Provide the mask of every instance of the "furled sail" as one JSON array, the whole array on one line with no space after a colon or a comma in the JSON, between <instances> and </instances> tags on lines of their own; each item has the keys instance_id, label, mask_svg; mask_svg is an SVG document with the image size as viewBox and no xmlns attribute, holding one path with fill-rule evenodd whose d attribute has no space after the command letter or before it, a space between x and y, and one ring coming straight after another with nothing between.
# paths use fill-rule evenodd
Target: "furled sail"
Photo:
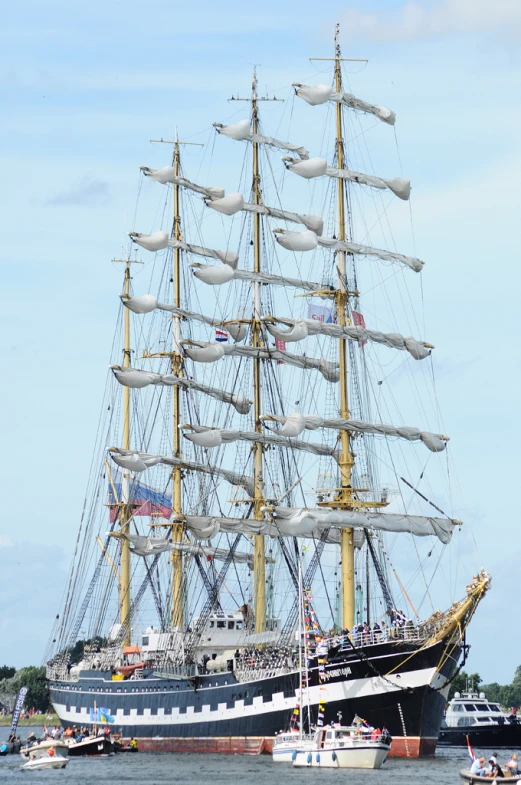
<instances>
[{"instance_id":1,"label":"furled sail","mask_svg":"<svg viewBox=\"0 0 521 785\"><path fill-rule=\"evenodd\" d=\"M310 452L316 455L322 455L337 456L337 451L327 445L308 442L302 442L293 440L289 441L281 436L276 435L230 429L218 429L195 425L187 425L183 428L190 428L193 432L183 434L185 438L204 448L211 448L239 440L292 448L301 451Z\"/></svg>"},{"instance_id":2,"label":"furled sail","mask_svg":"<svg viewBox=\"0 0 521 785\"><path fill-rule=\"evenodd\" d=\"M125 386L138 389L151 385L178 386L186 390L192 389L203 393L224 403L231 404L241 414L249 414L251 403L247 398L214 388L187 377L181 377L170 374L161 374L137 369L118 366L111 366L114 374L119 383Z\"/></svg>"},{"instance_id":3,"label":"furled sail","mask_svg":"<svg viewBox=\"0 0 521 785\"><path fill-rule=\"evenodd\" d=\"M250 120L244 120L232 125L225 125L214 123L217 132L222 135L238 141L248 141L273 147L282 150L297 153L302 159L307 158L309 154L305 147L278 140L272 137L259 134L251 134Z\"/></svg>"},{"instance_id":4,"label":"furled sail","mask_svg":"<svg viewBox=\"0 0 521 785\"><path fill-rule=\"evenodd\" d=\"M273 336L287 342L294 342L302 340L310 335L322 334L337 339L346 338L350 340L363 341L367 340L400 350L406 350L416 360L424 359L429 356L432 345L417 340L411 336L405 337L397 333L386 333L358 326L343 326L311 319L292 319L273 317L265 317L264 322L267 329ZM287 325L290 329L283 329L270 322L270 318Z\"/></svg>"},{"instance_id":5,"label":"furled sail","mask_svg":"<svg viewBox=\"0 0 521 785\"><path fill-rule=\"evenodd\" d=\"M247 534L263 534L267 536L277 536L319 539L324 529L330 529L327 542L338 542L341 528L349 528L385 531L399 533L410 533L416 536L436 536L444 544L449 544L454 528L461 523L452 519L363 511L352 511L333 509L275 507L271 512L271 520L258 521L249 519L231 518L212 516L186 516L187 527L194 536L200 539L210 539L222 532L231 532Z\"/></svg>"},{"instance_id":6,"label":"furled sail","mask_svg":"<svg viewBox=\"0 0 521 785\"><path fill-rule=\"evenodd\" d=\"M169 237L167 232L160 231L149 235L133 232L128 234L134 242L147 250L155 252L169 247L181 249L200 256L214 258L232 267L236 267L238 260L238 256L234 252L211 249L189 244Z\"/></svg>"},{"instance_id":7,"label":"furled sail","mask_svg":"<svg viewBox=\"0 0 521 785\"><path fill-rule=\"evenodd\" d=\"M171 183L179 185L187 189L197 193L209 199L218 199L224 197L225 193L225 189L218 187L206 187L198 185L182 177L175 175L174 167L170 166L166 166L159 170L155 170L142 166L141 169L144 175L163 184Z\"/></svg>"},{"instance_id":8,"label":"furled sail","mask_svg":"<svg viewBox=\"0 0 521 785\"><path fill-rule=\"evenodd\" d=\"M203 282L212 285L220 285L227 283L231 280L243 280L286 287L299 288L309 291L321 292L324 288L323 284L283 276L279 276L261 272L257 273L225 267L207 265L203 265L199 263L194 263L190 265L194 270L194 275Z\"/></svg>"},{"instance_id":9,"label":"furled sail","mask_svg":"<svg viewBox=\"0 0 521 785\"><path fill-rule=\"evenodd\" d=\"M191 555L201 556L207 559L228 560L230 552L228 549L218 548L198 543L182 542L173 542L167 538L145 536L119 532L115 536L128 540L132 544L131 552L140 556L148 556L176 550ZM254 562L253 553L233 551L232 560L239 563L246 563L252 570ZM275 563L275 558L265 557L265 563ZM112 537L116 533L111 533Z\"/></svg>"},{"instance_id":10,"label":"furled sail","mask_svg":"<svg viewBox=\"0 0 521 785\"><path fill-rule=\"evenodd\" d=\"M306 228L311 230L320 236L323 231L323 220L320 216L304 214L299 214L292 212L266 206L262 204L257 205L252 203L245 202L243 206L243 211L261 214L286 220L290 222L303 224Z\"/></svg>"},{"instance_id":11,"label":"furled sail","mask_svg":"<svg viewBox=\"0 0 521 785\"><path fill-rule=\"evenodd\" d=\"M258 357L262 359L275 359L302 369L317 369L328 382L339 382L339 369L338 364L321 359L317 359L293 354L288 352L269 347L258 347L196 341L182 341L185 346L185 352L193 361L209 363L217 361L226 355L242 357Z\"/></svg>"},{"instance_id":12,"label":"furled sail","mask_svg":"<svg viewBox=\"0 0 521 785\"><path fill-rule=\"evenodd\" d=\"M158 456L147 453L111 447L109 451L114 462L123 469L139 473L154 465L161 464L180 467L185 469L222 477L227 480L230 484L244 487L248 494L253 495L254 491L254 482L252 477L208 464L202 464L185 459L181 459L174 456Z\"/></svg>"},{"instance_id":13,"label":"furled sail","mask_svg":"<svg viewBox=\"0 0 521 785\"><path fill-rule=\"evenodd\" d=\"M340 250L359 255L372 256L385 261L394 261L404 264L416 272L420 272L423 268L424 263L422 260L385 250L381 250L351 242L338 240L334 238L319 237L309 230L304 232L291 232L286 230L278 229L275 230L277 242L283 247L292 251L305 251L312 250L319 245L336 251Z\"/></svg>"},{"instance_id":14,"label":"furled sail","mask_svg":"<svg viewBox=\"0 0 521 785\"><path fill-rule=\"evenodd\" d=\"M299 413L294 413L286 416L280 415L265 415L260 418L264 421L274 421L282 423L283 427L279 432L282 436L293 437L299 436L305 429L314 430L321 428L327 428L337 430L344 430L354 433L365 433L403 438L410 441L421 441L431 452L440 452L444 450L449 438L443 435L420 430L414 427L406 426L397 427L383 424L372 424L357 420L349 420L341 418L325 418L315 415L303 415Z\"/></svg>"},{"instance_id":15,"label":"furled sail","mask_svg":"<svg viewBox=\"0 0 521 785\"><path fill-rule=\"evenodd\" d=\"M445 544L450 542L453 530L459 523L451 519L401 514L361 511L354 511L323 508L325 509L294 508L276 507L273 513L280 533L285 536L305 536L306 531L309 536L319 534L321 529L329 527L373 529L398 533L411 533L417 536L436 536Z\"/></svg>"},{"instance_id":16,"label":"furled sail","mask_svg":"<svg viewBox=\"0 0 521 785\"><path fill-rule=\"evenodd\" d=\"M329 101L340 103L356 110L371 114L375 116L382 121L390 125L395 125L396 116L394 112L384 107L378 105L374 105L360 99L349 93L339 92L335 92L331 86L322 85L312 86L307 86L297 83L292 84L296 89L297 96L303 99L309 104L313 106L323 104Z\"/></svg>"},{"instance_id":17,"label":"furled sail","mask_svg":"<svg viewBox=\"0 0 521 785\"><path fill-rule=\"evenodd\" d=\"M389 189L402 200L408 200L410 196L410 181L404 178L383 178L328 166L325 158L315 158L304 160L285 158L285 164L288 170L306 179L312 179L325 175L334 178L345 179L382 190Z\"/></svg>"}]
</instances>

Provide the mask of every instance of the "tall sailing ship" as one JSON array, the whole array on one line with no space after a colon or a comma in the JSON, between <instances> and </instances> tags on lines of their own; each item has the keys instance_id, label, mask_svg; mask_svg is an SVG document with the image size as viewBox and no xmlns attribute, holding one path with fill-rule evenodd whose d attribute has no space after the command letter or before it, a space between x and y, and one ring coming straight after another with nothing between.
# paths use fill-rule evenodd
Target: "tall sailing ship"
<instances>
[{"instance_id":1,"label":"tall sailing ship","mask_svg":"<svg viewBox=\"0 0 521 785\"><path fill-rule=\"evenodd\" d=\"M394 755L433 754L449 686L466 653L465 630L490 582L487 573L478 573L446 612L416 608L415 592L431 599L425 561L435 553L438 564L461 522L441 511L431 484L447 473L445 435L402 424L392 373L408 410L426 418L434 398L430 343L395 331L400 321L415 324L408 280L423 271L421 259L371 246L369 234L386 233L390 199L408 200L411 183L402 177L387 179L353 170L353 163L371 159L364 142L376 126L391 134L395 113L347 93L337 28L330 84L292 85L291 112L303 99L312 129L324 126L321 155L266 134L260 108L278 111L282 104L259 93L255 72L250 96L232 107L249 107L249 117L227 125L217 122L201 158L219 164L225 145L244 156L236 165L242 193L199 184L181 160L198 161L199 149L174 136L172 166L144 167L141 200L161 191L152 234L130 232L136 251L125 255L121 304L87 494L63 610L56 622L48 662L51 699L63 726L107 723L126 737L138 737L142 749L251 752L270 750L274 735L287 725L302 699L310 725L352 720L356 715L391 732ZM299 571L306 595L305 630L299 630ZM409 584L401 581L392 560L409 570ZM144 265L137 252L153 254ZM415 574L407 565L419 559Z\"/></svg>"}]
</instances>

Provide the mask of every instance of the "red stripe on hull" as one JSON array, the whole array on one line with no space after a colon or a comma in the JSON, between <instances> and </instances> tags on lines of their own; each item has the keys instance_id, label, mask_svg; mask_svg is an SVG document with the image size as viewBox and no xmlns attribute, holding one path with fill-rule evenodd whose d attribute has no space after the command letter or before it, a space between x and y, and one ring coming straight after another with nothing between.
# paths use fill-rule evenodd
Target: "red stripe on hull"
<instances>
[{"instance_id":1,"label":"red stripe on hull","mask_svg":"<svg viewBox=\"0 0 521 785\"><path fill-rule=\"evenodd\" d=\"M162 752L241 754L272 754L273 737L216 737L212 738L200 737L174 737L172 738L138 738L139 750L146 752ZM393 737L390 757L407 757L414 758L434 755L436 748L437 739L433 738L409 737ZM123 743L128 744L129 739L124 739Z\"/></svg>"}]
</instances>

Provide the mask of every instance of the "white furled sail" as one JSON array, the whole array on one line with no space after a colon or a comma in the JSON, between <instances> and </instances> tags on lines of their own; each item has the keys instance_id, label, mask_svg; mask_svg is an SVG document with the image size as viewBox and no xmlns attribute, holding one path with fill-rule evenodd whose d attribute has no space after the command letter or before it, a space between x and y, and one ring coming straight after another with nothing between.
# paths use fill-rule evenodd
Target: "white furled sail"
<instances>
[{"instance_id":1,"label":"white furled sail","mask_svg":"<svg viewBox=\"0 0 521 785\"><path fill-rule=\"evenodd\" d=\"M112 460L121 468L140 473L151 467L161 463L170 466L178 466L182 468L225 478L230 484L244 487L248 494L253 494L254 484L252 477L215 466L200 463L186 459L179 459L174 456L157 456L142 452L112 447L108 449Z\"/></svg>"},{"instance_id":2,"label":"white furled sail","mask_svg":"<svg viewBox=\"0 0 521 785\"><path fill-rule=\"evenodd\" d=\"M398 197L403 200L409 200L411 188L410 180L401 177L391 178L382 178L375 176L356 172L344 169L339 169L327 166L326 173L329 177L351 180L350 181L376 188L381 190L388 189Z\"/></svg>"},{"instance_id":3,"label":"white furled sail","mask_svg":"<svg viewBox=\"0 0 521 785\"><path fill-rule=\"evenodd\" d=\"M420 272L425 264L422 260L385 250L376 249L372 247L333 238L318 237L312 238L313 231L297 232L278 229L275 230L277 243L288 250L297 251L305 251L312 250L319 245L337 251L343 251L360 255L375 257L385 261L394 261L404 264L416 272Z\"/></svg>"},{"instance_id":4,"label":"white furled sail","mask_svg":"<svg viewBox=\"0 0 521 785\"><path fill-rule=\"evenodd\" d=\"M167 232L160 231L149 235L133 232L129 234L133 242L150 251L155 251L162 250L168 247L178 248L194 254L206 257L214 258L232 267L236 267L239 258L237 254L233 252L206 248L186 243L169 237ZM220 203L225 200L216 200Z\"/></svg>"},{"instance_id":5,"label":"white furled sail","mask_svg":"<svg viewBox=\"0 0 521 785\"><path fill-rule=\"evenodd\" d=\"M449 438L443 435L420 430L414 427L406 426L397 427L383 424L372 424L352 419L348 420L341 418L325 418L315 415L304 415L295 413L287 416L279 415L265 415L260 418L264 421L275 421L283 424L280 434L284 436L292 437L300 435L305 429L314 430L321 428L328 428L336 430L345 430L354 433L366 433L404 438L409 441L421 441L431 452L440 452L444 450Z\"/></svg>"},{"instance_id":6,"label":"white furled sail","mask_svg":"<svg viewBox=\"0 0 521 785\"><path fill-rule=\"evenodd\" d=\"M417 340L411 336L405 337L398 333L386 333L358 326L341 326L337 324L327 323L311 319L292 319L273 317L265 317L264 321L266 328L272 336L288 342L294 342L302 340L310 335L315 335L319 334L338 339L343 338L350 340L361 342L369 340L395 349L408 351L414 359L420 360L430 356L432 345ZM270 322L270 318L289 326L289 329L283 329Z\"/></svg>"},{"instance_id":7,"label":"white furled sail","mask_svg":"<svg viewBox=\"0 0 521 785\"><path fill-rule=\"evenodd\" d=\"M208 386L186 376L182 377L171 374L161 374L137 369L118 366L112 366L113 373L119 383L130 388L139 389L151 385L178 386L186 390L196 390L224 403L232 405L239 413L244 415L249 413L251 406L251 401L241 396Z\"/></svg>"},{"instance_id":8,"label":"white furled sail","mask_svg":"<svg viewBox=\"0 0 521 785\"><path fill-rule=\"evenodd\" d=\"M328 166L325 158L314 158L306 160L287 158L285 160L286 169L306 179L312 179L326 175L333 178L350 180L359 184L373 187L381 190L389 189L402 200L408 200L410 196L410 181L404 178L381 178L376 176Z\"/></svg>"},{"instance_id":9,"label":"white furled sail","mask_svg":"<svg viewBox=\"0 0 521 785\"><path fill-rule=\"evenodd\" d=\"M168 552L176 550L191 555L199 556L209 559L224 561L230 557L229 549L218 548L198 543L182 542L174 542L168 538L144 536L126 533L118 533L117 536L128 540L131 544L131 550L133 554L146 557L159 553ZM251 570L253 566L253 554L235 550L230 558L235 562L248 564ZM275 559L266 556L265 560L267 564L275 563Z\"/></svg>"},{"instance_id":10,"label":"white furled sail","mask_svg":"<svg viewBox=\"0 0 521 785\"><path fill-rule=\"evenodd\" d=\"M211 448L239 440L243 441L256 442L282 447L290 447L294 449L319 455L327 455L336 457L337 451L327 445L306 442L288 441L282 436L230 429L217 429L195 425L187 425L183 428L190 428L193 432L183 434L186 439L204 448Z\"/></svg>"},{"instance_id":11,"label":"white furled sail","mask_svg":"<svg viewBox=\"0 0 521 785\"><path fill-rule=\"evenodd\" d=\"M163 184L175 184L197 193L211 200L225 197L225 191L223 188L210 186L206 187L198 185L182 177L175 175L174 167L170 166L166 166L159 170L154 170L147 167L140 167L144 175Z\"/></svg>"},{"instance_id":12,"label":"white furled sail","mask_svg":"<svg viewBox=\"0 0 521 785\"><path fill-rule=\"evenodd\" d=\"M244 200L242 194L238 193L231 193L219 199L212 200L207 202L207 206L216 211L227 216L231 216L242 210L244 207Z\"/></svg>"},{"instance_id":13,"label":"white furled sail","mask_svg":"<svg viewBox=\"0 0 521 785\"><path fill-rule=\"evenodd\" d=\"M313 106L320 105L330 101L343 104L356 110L373 115L382 121L390 125L394 125L396 120L396 116L394 112L384 107L377 105L371 104L356 97L353 94L341 92L335 92L331 86L322 85L312 86L307 86L296 83L292 83L296 90L296 95L304 100L309 104Z\"/></svg>"},{"instance_id":14,"label":"white furled sail","mask_svg":"<svg viewBox=\"0 0 521 785\"><path fill-rule=\"evenodd\" d=\"M215 266L203 265L198 263L194 263L190 265L194 270L194 275L203 282L212 285L220 285L228 282L232 280L243 280L294 288L301 288L311 292L320 292L324 288L322 284L283 276L279 276L261 272L257 273L248 271Z\"/></svg>"},{"instance_id":15,"label":"white furled sail","mask_svg":"<svg viewBox=\"0 0 521 785\"><path fill-rule=\"evenodd\" d=\"M400 514L320 508L316 509L276 507L273 513L279 532L284 536L314 536L320 536L320 529L330 527L371 529L399 533L410 533L416 536L437 536L440 541L445 544L449 544L454 529L461 522L445 518Z\"/></svg>"},{"instance_id":16,"label":"white furled sail","mask_svg":"<svg viewBox=\"0 0 521 785\"><path fill-rule=\"evenodd\" d=\"M279 360L288 364L303 369L317 369L327 381L335 383L339 378L338 364L321 359L317 359L293 354L276 348L233 345L198 341L183 341L186 355L196 362L214 362L225 356L232 356Z\"/></svg>"},{"instance_id":17,"label":"white furled sail","mask_svg":"<svg viewBox=\"0 0 521 785\"><path fill-rule=\"evenodd\" d=\"M256 213L282 219L295 223L302 223L306 228L311 230L320 236L323 231L323 219L319 216L314 215L300 214L267 206L262 204L257 205L252 203L244 203L243 210L246 212Z\"/></svg>"},{"instance_id":18,"label":"white furled sail","mask_svg":"<svg viewBox=\"0 0 521 785\"><path fill-rule=\"evenodd\" d=\"M293 144L289 142L284 142L274 138L274 137L251 133L249 120L243 120L235 124L227 126L222 124L214 123L217 132L223 135L238 141L247 141L272 147L282 150L296 153L303 159L308 158L309 154L305 147Z\"/></svg>"},{"instance_id":19,"label":"white furled sail","mask_svg":"<svg viewBox=\"0 0 521 785\"><path fill-rule=\"evenodd\" d=\"M174 248L179 248L193 254L205 257L214 258L234 268L237 266L239 258L237 254L233 252L206 248L191 244L186 243L182 241L172 239L168 241L168 246Z\"/></svg>"},{"instance_id":20,"label":"white furled sail","mask_svg":"<svg viewBox=\"0 0 521 785\"><path fill-rule=\"evenodd\" d=\"M271 511L271 520L258 521L246 519L211 516L186 516L187 525L191 533L200 539L211 539L221 532L234 532L248 535L253 533L274 536L320 539L322 532L327 529L337 530L338 534L327 538L328 542L339 542L339 529L349 528L393 532L398 533L410 533L418 537L435 536L444 544L449 544L454 529L460 522L445 518L361 511L352 511L336 509L276 507Z\"/></svg>"}]
</instances>

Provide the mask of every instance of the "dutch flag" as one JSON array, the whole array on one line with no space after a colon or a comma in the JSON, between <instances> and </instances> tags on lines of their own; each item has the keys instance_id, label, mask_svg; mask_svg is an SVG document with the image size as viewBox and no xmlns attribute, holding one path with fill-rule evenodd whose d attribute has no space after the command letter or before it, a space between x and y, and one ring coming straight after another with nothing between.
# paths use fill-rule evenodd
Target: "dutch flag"
<instances>
[{"instance_id":1,"label":"dutch flag","mask_svg":"<svg viewBox=\"0 0 521 785\"><path fill-rule=\"evenodd\" d=\"M227 342L228 340L228 333L224 331L217 329L216 330L215 337L217 342Z\"/></svg>"}]
</instances>

